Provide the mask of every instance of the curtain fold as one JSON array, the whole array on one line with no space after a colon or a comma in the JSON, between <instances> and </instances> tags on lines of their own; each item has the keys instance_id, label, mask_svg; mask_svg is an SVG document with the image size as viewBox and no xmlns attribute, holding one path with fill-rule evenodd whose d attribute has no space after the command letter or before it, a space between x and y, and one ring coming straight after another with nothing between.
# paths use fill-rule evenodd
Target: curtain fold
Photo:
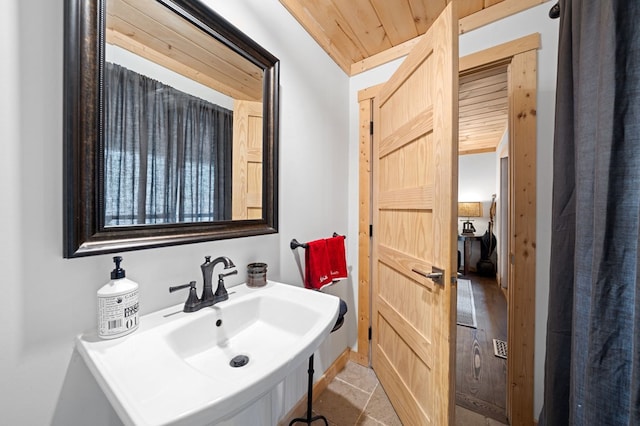
<instances>
[{"instance_id":1,"label":"curtain fold","mask_svg":"<svg viewBox=\"0 0 640 426\"><path fill-rule=\"evenodd\" d=\"M105 148L105 222L107 226L122 225L231 220L231 184L233 112L112 63L105 63L105 124L104 128Z\"/></svg>"},{"instance_id":2,"label":"curtain fold","mask_svg":"<svg viewBox=\"0 0 640 426\"><path fill-rule=\"evenodd\" d=\"M550 281L545 368L544 404L539 425L640 425L640 289L638 277L640 226L640 34L636 27L640 17L640 3L625 1L560 1L560 27L554 151L554 171Z\"/></svg>"}]
</instances>

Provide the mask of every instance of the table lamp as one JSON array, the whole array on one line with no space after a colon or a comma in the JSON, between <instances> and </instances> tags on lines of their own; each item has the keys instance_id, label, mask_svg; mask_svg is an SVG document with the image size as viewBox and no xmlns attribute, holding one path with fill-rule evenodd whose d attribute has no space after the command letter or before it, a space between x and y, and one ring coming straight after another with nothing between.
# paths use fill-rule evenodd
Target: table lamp
<instances>
[{"instance_id":1,"label":"table lamp","mask_svg":"<svg viewBox=\"0 0 640 426\"><path fill-rule=\"evenodd\" d=\"M472 217L482 217L482 206L481 202L458 202L458 217L467 217L467 221L463 222L463 226L462 235L473 235L476 231L470 219Z\"/></svg>"}]
</instances>

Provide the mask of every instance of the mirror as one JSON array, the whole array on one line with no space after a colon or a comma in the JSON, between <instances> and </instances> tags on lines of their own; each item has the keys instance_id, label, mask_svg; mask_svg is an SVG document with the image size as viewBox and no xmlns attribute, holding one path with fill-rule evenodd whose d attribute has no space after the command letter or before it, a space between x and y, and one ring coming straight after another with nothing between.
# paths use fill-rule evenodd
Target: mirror
<instances>
[{"instance_id":1,"label":"mirror","mask_svg":"<svg viewBox=\"0 0 640 426\"><path fill-rule=\"evenodd\" d=\"M65 7L64 189L65 227L64 257L74 257L277 232L277 161L279 61L210 9L196 0L66 0Z\"/></svg>"}]
</instances>

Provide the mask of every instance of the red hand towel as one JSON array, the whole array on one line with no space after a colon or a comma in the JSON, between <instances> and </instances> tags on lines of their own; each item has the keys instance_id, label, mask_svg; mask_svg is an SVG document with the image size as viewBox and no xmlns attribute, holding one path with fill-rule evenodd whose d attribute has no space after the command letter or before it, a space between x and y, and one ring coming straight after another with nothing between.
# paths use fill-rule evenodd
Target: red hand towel
<instances>
[{"instance_id":1,"label":"red hand towel","mask_svg":"<svg viewBox=\"0 0 640 426\"><path fill-rule=\"evenodd\" d=\"M307 243L308 247L305 251L305 287L312 289L319 289L332 282L331 271L328 254L326 240L322 239Z\"/></svg>"},{"instance_id":2,"label":"red hand towel","mask_svg":"<svg viewBox=\"0 0 640 426\"><path fill-rule=\"evenodd\" d=\"M330 265L331 278L334 280L346 279L348 275L347 270L345 248L344 242L345 238L344 236L338 236L327 239L327 248Z\"/></svg>"}]
</instances>

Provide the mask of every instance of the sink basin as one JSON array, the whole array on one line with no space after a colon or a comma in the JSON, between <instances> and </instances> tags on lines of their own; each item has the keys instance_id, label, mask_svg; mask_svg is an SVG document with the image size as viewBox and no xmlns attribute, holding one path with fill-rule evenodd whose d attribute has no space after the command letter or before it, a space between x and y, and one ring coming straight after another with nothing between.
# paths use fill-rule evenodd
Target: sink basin
<instances>
[{"instance_id":1,"label":"sink basin","mask_svg":"<svg viewBox=\"0 0 640 426\"><path fill-rule=\"evenodd\" d=\"M230 299L194 313L184 313L179 305L141 317L139 329L130 335L114 340L100 340L95 332L78 336L76 344L78 350L125 425L195 425L208 424L231 417L267 393L310 356L330 332L337 318L340 299L331 295L271 281L265 287L253 288L242 285L229 289Z\"/></svg>"}]
</instances>

